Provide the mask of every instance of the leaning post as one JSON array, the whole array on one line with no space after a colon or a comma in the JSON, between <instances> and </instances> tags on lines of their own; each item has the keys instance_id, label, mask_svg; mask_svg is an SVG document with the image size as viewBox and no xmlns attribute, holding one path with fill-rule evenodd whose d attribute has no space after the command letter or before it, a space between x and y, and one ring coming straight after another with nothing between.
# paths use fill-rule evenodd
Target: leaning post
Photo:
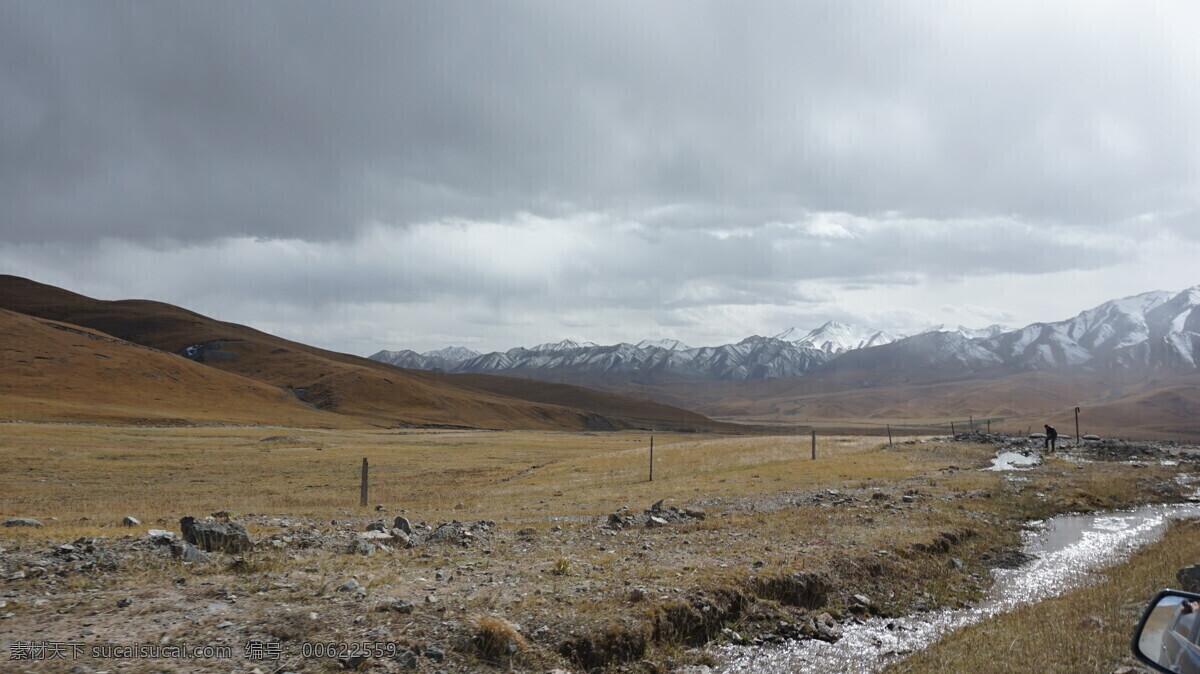
<instances>
[{"instance_id":1,"label":"leaning post","mask_svg":"<svg viewBox=\"0 0 1200 674\"><path fill-rule=\"evenodd\" d=\"M893 442L892 433L890 428L890 424L891 423L887 424L887 428L889 440L889 448L890 450L893 446Z\"/></svg>"}]
</instances>

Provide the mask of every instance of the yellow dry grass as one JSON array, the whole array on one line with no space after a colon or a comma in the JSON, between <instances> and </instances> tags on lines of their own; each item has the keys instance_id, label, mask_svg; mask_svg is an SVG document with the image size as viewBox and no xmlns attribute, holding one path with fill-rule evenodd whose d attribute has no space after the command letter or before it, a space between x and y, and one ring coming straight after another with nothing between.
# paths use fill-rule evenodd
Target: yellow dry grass
<instances>
[{"instance_id":1,"label":"yellow dry grass","mask_svg":"<svg viewBox=\"0 0 1200 674\"><path fill-rule=\"evenodd\" d=\"M432 545L363 557L338 547L306 549L259 547L237 569L225 563L189 569L187 575L247 598L240 608L270 632L288 639L332 639L331 624L302 617L332 610L338 584L353 576L369 590L361 631L390 625L391 613L373 610L393 597L419 598L435 590L440 601L402 619L423 640L449 623L476 646L459 671L476 671L494 659L528 672L563 664L556 648L572 636L614 630L613 644L637 644L667 607L682 606L696 596L755 596L766 577L786 580L801 569L829 579L832 588L825 609L845 619L853 592L867 594L880 615L898 615L920 600L936 606L958 605L978 596L988 573L981 560L1018 542L1020 521L1069 510L1116 506L1143 497L1143 484L1168 481L1180 468L1053 460L1016 480L982 470L995 449L973 444L915 443L889 449L881 438L821 436L813 462L809 436L739 437L675 434L655 435L655 481L648 482L649 434L605 433L350 430L235 426L151 428L45 424L0 425L0 517L31 516L46 522L45 529L2 529L4 540L29 549L92 534L112 539L126 531L114 525L127 513L154 527L176 530L179 517L225 511L311 518L328 535L362 528L376 503L433 525L452 519L500 521L499 532L484 544L463 548ZM147 554L145 562L113 574L70 576L64 603L93 592L123 593L169 588L182 571L177 560ZM595 525L622 505L637 513L661 498L671 505L710 503L705 521L611 532ZM754 610L729 617L731 627L745 633L770 628L786 614L765 589ZM490 637L506 632L504 622L554 628L553 642L518 644L516 657ZM285 616L268 596L258 604L259 587L283 579L296 586ZM668 638L651 644L646 656L660 662L698 657ZM70 616L21 605L21 618L49 622L65 633ZM373 482L367 509L358 507L361 459L368 458ZM256 537L281 532L265 518L245 518ZM945 532L957 532L953 547L935 548ZM853 491L853 500L841 500L825 490ZM629 588L645 588L642 599L633 604ZM966 568L956 569L949 557L961 558ZM138 628L160 629L146 620Z\"/></svg>"},{"instance_id":2,"label":"yellow dry grass","mask_svg":"<svg viewBox=\"0 0 1200 674\"><path fill-rule=\"evenodd\" d=\"M43 424L7 424L0 453L0 515L39 517L55 528L85 535L128 514L148 523L219 511L329 517L358 514L361 459L368 458L371 480L370 507L382 502L391 510L407 509L429 519L521 519L551 512L558 515L594 515L625 505L642 508L663 497L678 503L705 497L750 495L876 479L889 480L930 468L919 456L882 451L878 438L818 438L818 461L811 461L810 437L712 437L689 434L655 436L655 481L649 482L649 435L644 433L605 433L339 430L248 427L188 427L152 428Z\"/></svg>"}]
</instances>

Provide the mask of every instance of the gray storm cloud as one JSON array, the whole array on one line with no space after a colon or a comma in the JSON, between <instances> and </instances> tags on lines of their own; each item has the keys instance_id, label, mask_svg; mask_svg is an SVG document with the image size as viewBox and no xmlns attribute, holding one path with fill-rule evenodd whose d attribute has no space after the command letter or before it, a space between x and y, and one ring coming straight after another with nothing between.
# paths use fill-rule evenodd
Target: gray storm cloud
<instances>
[{"instance_id":1,"label":"gray storm cloud","mask_svg":"<svg viewBox=\"0 0 1200 674\"><path fill-rule=\"evenodd\" d=\"M1200 158L1200 63L1193 40L1200 18L1189 4L1069 3L633 3L152 3L38 2L0 6L0 267L114 298L154 294L178 303L220 306L217 296L250 292L248 307L279 301L302 311L348 302L394 308L434 302L461 307L461 324L536 322L548 306L573 325L619 321L619 311L648 311L658 326L696 322L723 306L807 307L842 316L831 290L950 283L969 277L1095 272L1139 257L1148 237L1195 238ZM608 318L563 312L606 311Z\"/></svg>"},{"instance_id":2,"label":"gray storm cloud","mask_svg":"<svg viewBox=\"0 0 1200 674\"><path fill-rule=\"evenodd\" d=\"M1196 59L1187 27L1195 12L1173 3L1157 13L1120 3L1043 6L922 3L752 3L735 7L720 3L494 3L471 7L441 4L7 3L0 27L3 206L12 241L101 237L201 239L240 234L318 239L341 238L372 219L404 224L442 217L503 218L522 211L549 215L582 211L625 214L673 203L694 204L689 224L755 226L737 215L751 206L785 218L800 211L900 212L910 217L972 217L1016 214L1031 221L1108 222L1162 209L1195 209L1196 144Z\"/></svg>"}]
</instances>

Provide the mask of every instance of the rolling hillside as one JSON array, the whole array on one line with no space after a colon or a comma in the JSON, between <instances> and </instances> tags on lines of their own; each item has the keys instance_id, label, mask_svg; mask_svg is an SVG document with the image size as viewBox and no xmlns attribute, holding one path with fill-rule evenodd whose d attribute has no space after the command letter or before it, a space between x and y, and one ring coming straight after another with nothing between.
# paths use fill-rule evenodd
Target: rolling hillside
<instances>
[{"instance_id":1,"label":"rolling hillside","mask_svg":"<svg viewBox=\"0 0 1200 674\"><path fill-rule=\"evenodd\" d=\"M85 421L111 423L164 424L225 422L340 427L355 423L345 417L316 410L282 389L114 338L92 330L0 309L0 405L4 418L43 421Z\"/></svg>"},{"instance_id":2,"label":"rolling hillside","mask_svg":"<svg viewBox=\"0 0 1200 674\"><path fill-rule=\"evenodd\" d=\"M525 384L513 384L507 388L532 394L536 400L504 393L505 384L492 382L481 388L472 386L473 379L404 370L360 357L328 351L276 337L245 326L219 321L169 304L143 300L102 301L19 277L0 275L0 308L52 321L81 326L185 360L173 354L187 354L194 362L292 394L316 409L383 426L409 426L420 425L504 429L609 430L643 427L696 430L732 430L734 426L714 422L697 414L648 403L627 400L574 387L560 387L542 392ZM69 370L55 376L70 378Z\"/></svg>"}]
</instances>

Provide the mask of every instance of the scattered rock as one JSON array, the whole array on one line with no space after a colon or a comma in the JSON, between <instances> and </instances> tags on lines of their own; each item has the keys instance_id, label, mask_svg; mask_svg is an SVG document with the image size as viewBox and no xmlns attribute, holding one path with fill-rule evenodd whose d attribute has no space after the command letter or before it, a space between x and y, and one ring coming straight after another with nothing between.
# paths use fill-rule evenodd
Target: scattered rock
<instances>
[{"instance_id":1,"label":"scattered rock","mask_svg":"<svg viewBox=\"0 0 1200 674\"><path fill-rule=\"evenodd\" d=\"M128 527L132 527L139 526L143 523L137 518L132 516L125 516L122 522L123 526Z\"/></svg>"},{"instance_id":2,"label":"scattered rock","mask_svg":"<svg viewBox=\"0 0 1200 674\"><path fill-rule=\"evenodd\" d=\"M203 564L209 562L209 556L204 552L195 547L192 543L176 541L171 544L171 554L185 563L196 564Z\"/></svg>"},{"instance_id":3,"label":"scattered rock","mask_svg":"<svg viewBox=\"0 0 1200 674\"><path fill-rule=\"evenodd\" d=\"M468 546L486 536L490 536L495 527L495 523L491 521L478 521L468 524L456 520L451 522L441 524L427 537L429 542L457 544L464 547Z\"/></svg>"},{"instance_id":4,"label":"scattered rock","mask_svg":"<svg viewBox=\"0 0 1200 674\"><path fill-rule=\"evenodd\" d=\"M351 654L344 657L338 658L338 662L343 670L354 671L359 671L365 669L369 659L365 654Z\"/></svg>"},{"instance_id":5,"label":"scattered rock","mask_svg":"<svg viewBox=\"0 0 1200 674\"><path fill-rule=\"evenodd\" d=\"M398 516L394 519L393 528L399 529L410 536L413 534L413 530L409 521L405 516Z\"/></svg>"},{"instance_id":6,"label":"scattered rock","mask_svg":"<svg viewBox=\"0 0 1200 674\"><path fill-rule=\"evenodd\" d=\"M376 549L374 545L361 538L357 538L350 544L348 552L351 554L358 554L364 556L368 556L374 553Z\"/></svg>"},{"instance_id":7,"label":"scattered rock","mask_svg":"<svg viewBox=\"0 0 1200 674\"><path fill-rule=\"evenodd\" d=\"M355 592L361 589L362 587L356 579L352 578L347 580L336 588L336 591L341 592Z\"/></svg>"},{"instance_id":8,"label":"scattered rock","mask_svg":"<svg viewBox=\"0 0 1200 674\"><path fill-rule=\"evenodd\" d=\"M365 531L370 532L374 531L381 532L385 532L389 528L383 520L379 520L370 523L366 526Z\"/></svg>"},{"instance_id":9,"label":"scattered rock","mask_svg":"<svg viewBox=\"0 0 1200 674\"><path fill-rule=\"evenodd\" d=\"M250 573L256 570L256 565L250 562L243 557L236 557L227 565L226 570L234 573L243 574Z\"/></svg>"},{"instance_id":10,"label":"scattered rock","mask_svg":"<svg viewBox=\"0 0 1200 674\"><path fill-rule=\"evenodd\" d=\"M637 525L636 517L630 514L614 513L609 514L606 522L606 526L613 529L623 529L633 527Z\"/></svg>"},{"instance_id":11,"label":"scattered rock","mask_svg":"<svg viewBox=\"0 0 1200 674\"><path fill-rule=\"evenodd\" d=\"M410 614L413 612L415 605L411 601L404 599L396 599L392 601L378 606L378 610L385 611L391 611L403 614Z\"/></svg>"},{"instance_id":12,"label":"scattered rock","mask_svg":"<svg viewBox=\"0 0 1200 674\"><path fill-rule=\"evenodd\" d=\"M438 663L442 663L445 658L445 653L442 649L434 647L428 647L424 649L424 655L433 662Z\"/></svg>"},{"instance_id":13,"label":"scattered rock","mask_svg":"<svg viewBox=\"0 0 1200 674\"><path fill-rule=\"evenodd\" d=\"M184 540L208 552L216 551L238 553L253 549L253 544L245 528L240 524L229 522L201 522L189 516L181 519L180 524Z\"/></svg>"},{"instance_id":14,"label":"scattered rock","mask_svg":"<svg viewBox=\"0 0 1200 674\"><path fill-rule=\"evenodd\" d=\"M41 522L33 518L17 517L19 518L11 518L5 521L3 525L5 527L23 527L40 528L44 526Z\"/></svg>"},{"instance_id":15,"label":"scattered rock","mask_svg":"<svg viewBox=\"0 0 1200 674\"><path fill-rule=\"evenodd\" d=\"M815 618L815 625L818 639L832 643L841 639L843 635L843 631L829 613L823 612Z\"/></svg>"},{"instance_id":16,"label":"scattered rock","mask_svg":"<svg viewBox=\"0 0 1200 674\"><path fill-rule=\"evenodd\" d=\"M117 606L120 608L127 608L133 604L133 598L127 597L122 599L117 602Z\"/></svg>"}]
</instances>

